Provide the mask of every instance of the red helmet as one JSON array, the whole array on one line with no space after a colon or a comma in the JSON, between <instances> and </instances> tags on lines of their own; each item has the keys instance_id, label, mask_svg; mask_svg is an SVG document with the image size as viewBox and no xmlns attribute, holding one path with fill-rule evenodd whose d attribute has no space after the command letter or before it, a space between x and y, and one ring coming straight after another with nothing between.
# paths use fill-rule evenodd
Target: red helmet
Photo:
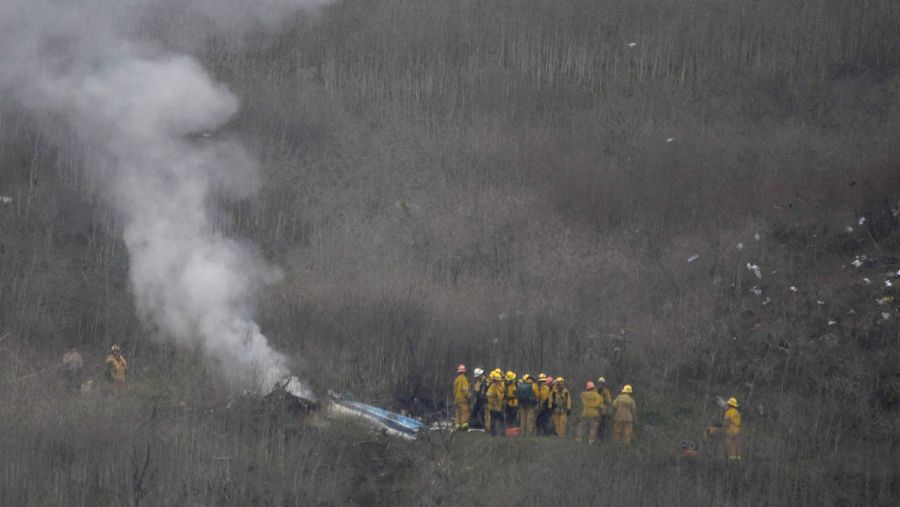
<instances>
[{"instance_id":1,"label":"red helmet","mask_svg":"<svg viewBox=\"0 0 900 507\"><path fill-rule=\"evenodd\" d=\"M589 381L586 382L586 389L589 390L594 390L595 388L595 386L593 382L589 380Z\"/></svg>"},{"instance_id":2,"label":"red helmet","mask_svg":"<svg viewBox=\"0 0 900 507\"><path fill-rule=\"evenodd\" d=\"M457 372L460 373L466 373L466 366L463 364L459 364L457 368Z\"/></svg>"}]
</instances>

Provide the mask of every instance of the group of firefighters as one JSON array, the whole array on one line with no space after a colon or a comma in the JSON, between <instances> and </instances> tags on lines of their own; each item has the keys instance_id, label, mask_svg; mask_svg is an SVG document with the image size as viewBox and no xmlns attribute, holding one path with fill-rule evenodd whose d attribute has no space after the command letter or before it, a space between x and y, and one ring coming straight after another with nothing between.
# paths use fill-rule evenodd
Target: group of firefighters
<instances>
[{"instance_id":1,"label":"group of firefighters","mask_svg":"<svg viewBox=\"0 0 900 507\"><path fill-rule=\"evenodd\" d=\"M502 372L499 368L487 373L481 368L474 368L472 383L468 378L466 366L460 363L453 386L453 395L456 407L455 428L460 431L483 429L492 436L512 434L566 436L569 417L573 409L572 397L566 379L560 376L555 378L542 373L534 377L528 374L519 376L513 371ZM586 381L584 391L580 393L581 415L575 431L575 439L580 442L586 439L589 445L604 437L611 416L612 422L612 440L630 447L637 414L632 385L625 384L614 399L602 376L595 381ZM741 422L737 399L732 397L727 403L728 409L724 414L722 424L707 432L707 438L723 440L730 461L741 461L739 438Z\"/></svg>"}]
</instances>

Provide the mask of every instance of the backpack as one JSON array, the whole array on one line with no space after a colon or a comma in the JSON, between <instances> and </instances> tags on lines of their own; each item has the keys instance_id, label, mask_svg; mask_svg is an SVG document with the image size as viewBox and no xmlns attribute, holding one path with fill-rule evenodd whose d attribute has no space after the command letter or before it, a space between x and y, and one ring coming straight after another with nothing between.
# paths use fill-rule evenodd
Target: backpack
<instances>
[{"instance_id":1,"label":"backpack","mask_svg":"<svg viewBox=\"0 0 900 507\"><path fill-rule=\"evenodd\" d=\"M527 383L523 382L516 386L516 396L518 400L521 405L529 406L533 406L537 404L537 400L534 394L533 388L531 383Z\"/></svg>"}]
</instances>

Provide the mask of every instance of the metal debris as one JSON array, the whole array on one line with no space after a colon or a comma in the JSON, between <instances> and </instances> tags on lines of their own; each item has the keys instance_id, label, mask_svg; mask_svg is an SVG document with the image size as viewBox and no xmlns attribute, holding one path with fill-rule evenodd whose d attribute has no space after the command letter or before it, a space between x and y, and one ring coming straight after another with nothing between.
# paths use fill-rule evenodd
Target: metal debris
<instances>
[{"instance_id":1,"label":"metal debris","mask_svg":"<svg viewBox=\"0 0 900 507\"><path fill-rule=\"evenodd\" d=\"M867 285L872 283L872 281L868 278L863 278L862 281Z\"/></svg>"},{"instance_id":2,"label":"metal debris","mask_svg":"<svg viewBox=\"0 0 900 507\"><path fill-rule=\"evenodd\" d=\"M331 402L328 407L328 413L334 416L359 418L361 421L386 434L403 438L409 440L415 439L420 431L426 427L424 423L416 419L395 413L370 405L366 404L329 392Z\"/></svg>"},{"instance_id":3,"label":"metal debris","mask_svg":"<svg viewBox=\"0 0 900 507\"><path fill-rule=\"evenodd\" d=\"M858 221L858 224L861 226L865 224L866 222L866 218L864 217L860 217Z\"/></svg>"},{"instance_id":4,"label":"metal debris","mask_svg":"<svg viewBox=\"0 0 900 507\"><path fill-rule=\"evenodd\" d=\"M13 198L12 197L4 196L0 196L0 204L10 204L13 202Z\"/></svg>"},{"instance_id":5,"label":"metal debris","mask_svg":"<svg viewBox=\"0 0 900 507\"><path fill-rule=\"evenodd\" d=\"M671 143L675 141L675 138L673 137L671 137L666 139L666 143Z\"/></svg>"},{"instance_id":6,"label":"metal debris","mask_svg":"<svg viewBox=\"0 0 900 507\"><path fill-rule=\"evenodd\" d=\"M771 302L771 300L768 296L762 301L762 305L766 305Z\"/></svg>"},{"instance_id":7,"label":"metal debris","mask_svg":"<svg viewBox=\"0 0 900 507\"><path fill-rule=\"evenodd\" d=\"M882 315L883 320L889 320L891 316L891 313L888 312L884 312L880 315Z\"/></svg>"},{"instance_id":8,"label":"metal debris","mask_svg":"<svg viewBox=\"0 0 900 507\"><path fill-rule=\"evenodd\" d=\"M754 234L754 240L759 241L761 237L759 233L758 232Z\"/></svg>"},{"instance_id":9,"label":"metal debris","mask_svg":"<svg viewBox=\"0 0 900 507\"><path fill-rule=\"evenodd\" d=\"M881 306L883 306L892 303L894 300L893 296L885 296L876 300L876 303Z\"/></svg>"},{"instance_id":10,"label":"metal debris","mask_svg":"<svg viewBox=\"0 0 900 507\"><path fill-rule=\"evenodd\" d=\"M736 246L738 250L742 250L744 248L744 244L741 242L739 242Z\"/></svg>"},{"instance_id":11,"label":"metal debris","mask_svg":"<svg viewBox=\"0 0 900 507\"><path fill-rule=\"evenodd\" d=\"M789 289L791 292L796 293L798 290L796 286L790 286Z\"/></svg>"},{"instance_id":12,"label":"metal debris","mask_svg":"<svg viewBox=\"0 0 900 507\"><path fill-rule=\"evenodd\" d=\"M848 226L843 230L848 233L852 233L854 229L853 228L852 226Z\"/></svg>"},{"instance_id":13,"label":"metal debris","mask_svg":"<svg viewBox=\"0 0 900 507\"><path fill-rule=\"evenodd\" d=\"M638 45L637 44L636 42L631 42L626 45L630 48L633 48Z\"/></svg>"},{"instance_id":14,"label":"metal debris","mask_svg":"<svg viewBox=\"0 0 900 507\"><path fill-rule=\"evenodd\" d=\"M762 290L760 289L756 286L755 286L750 289L750 292L757 296L759 296L762 294Z\"/></svg>"},{"instance_id":15,"label":"metal debris","mask_svg":"<svg viewBox=\"0 0 900 507\"><path fill-rule=\"evenodd\" d=\"M833 326L837 324L837 321L833 320L829 320L828 323L829 326Z\"/></svg>"},{"instance_id":16,"label":"metal debris","mask_svg":"<svg viewBox=\"0 0 900 507\"><path fill-rule=\"evenodd\" d=\"M862 265L863 264L861 259L858 257L857 256L850 264L855 268L860 268Z\"/></svg>"},{"instance_id":17,"label":"metal debris","mask_svg":"<svg viewBox=\"0 0 900 507\"><path fill-rule=\"evenodd\" d=\"M698 254L693 254L695 255L691 255L687 260L688 263L691 263L695 261L700 258L700 255Z\"/></svg>"}]
</instances>

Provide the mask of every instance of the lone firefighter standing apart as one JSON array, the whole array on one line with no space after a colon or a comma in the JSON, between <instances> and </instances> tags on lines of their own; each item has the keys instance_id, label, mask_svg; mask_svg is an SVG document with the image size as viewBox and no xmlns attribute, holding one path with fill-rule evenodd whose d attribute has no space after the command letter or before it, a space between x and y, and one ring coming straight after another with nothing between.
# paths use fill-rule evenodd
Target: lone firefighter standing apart
<instances>
[{"instance_id":1,"label":"lone firefighter standing apart","mask_svg":"<svg viewBox=\"0 0 900 507\"><path fill-rule=\"evenodd\" d=\"M119 395L125 386L125 379L127 364L125 357L121 353L121 348L117 345L112 345L110 354L107 357L105 363L106 364L105 377L113 387L116 395Z\"/></svg>"},{"instance_id":2,"label":"lone firefighter standing apart","mask_svg":"<svg viewBox=\"0 0 900 507\"><path fill-rule=\"evenodd\" d=\"M734 462L741 461L741 455L739 438L741 423L741 415L738 409L738 402L736 398L732 397L727 402L728 408L725 412L723 418L723 425L725 434L724 438L724 442L729 461Z\"/></svg>"},{"instance_id":3,"label":"lone firefighter standing apart","mask_svg":"<svg viewBox=\"0 0 900 507\"><path fill-rule=\"evenodd\" d=\"M469 394L470 388L468 379L466 375L466 368L464 364L459 364L457 368L457 376L454 382L453 392L456 406L455 423L455 430L464 431L468 430L470 413L469 400Z\"/></svg>"}]
</instances>

